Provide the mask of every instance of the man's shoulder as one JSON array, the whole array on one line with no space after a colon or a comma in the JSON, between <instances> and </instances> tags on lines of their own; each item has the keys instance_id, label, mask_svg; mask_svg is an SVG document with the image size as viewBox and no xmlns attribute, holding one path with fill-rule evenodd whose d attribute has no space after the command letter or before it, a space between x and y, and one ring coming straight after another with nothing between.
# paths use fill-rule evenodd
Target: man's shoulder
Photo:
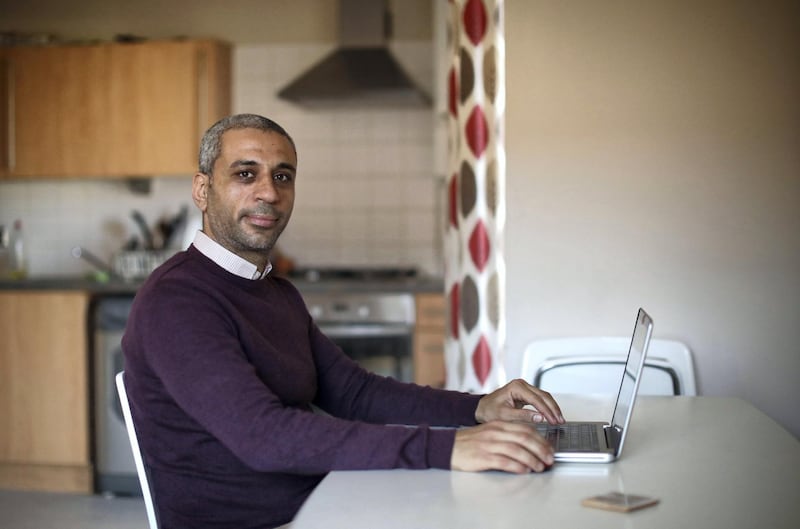
<instances>
[{"instance_id":1,"label":"man's shoulder","mask_svg":"<svg viewBox=\"0 0 800 529\"><path fill-rule=\"evenodd\" d=\"M138 290L136 296L140 301L151 300L161 300L179 295L201 295L205 291L212 291L221 287L214 287L216 281L208 268L203 266L189 249L176 253L151 273Z\"/></svg>"},{"instance_id":2,"label":"man's shoulder","mask_svg":"<svg viewBox=\"0 0 800 529\"><path fill-rule=\"evenodd\" d=\"M192 277L202 273L202 269L195 266L189 250L185 250L176 253L153 271L148 277L142 285L142 289L148 289L164 281L175 281L179 282L184 280L190 281Z\"/></svg>"}]
</instances>

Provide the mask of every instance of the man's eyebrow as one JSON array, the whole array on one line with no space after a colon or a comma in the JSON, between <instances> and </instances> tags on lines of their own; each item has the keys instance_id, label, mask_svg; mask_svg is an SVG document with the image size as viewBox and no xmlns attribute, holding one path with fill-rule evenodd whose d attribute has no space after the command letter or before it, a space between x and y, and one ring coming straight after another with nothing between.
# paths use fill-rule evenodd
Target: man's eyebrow
<instances>
[{"instance_id":1,"label":"man's eyebrow","mask_svg":"<svg viewBox=\"0 0 800 529\"><path fill-rule=\"evenodd\" d=\"M259 164L256 161L252 160L236 160L230 164L229 168L234 168L244 166L254 166Z\"/></svg>"},{"instance_id":2,"label":"man's eyebrow","mask_svg":"<svg viewBox=\"0 0 800 529\"><path fill-rule=\"evenodd\" d=\"M236 160L230 164L229 168L233 169L239 167L245 167L258 166L259 162L252 160L243 159L241 160ZM276 168L279 169L290 170L294 172L296 171L296 167L292 164L287 162L283 162L278 164Z\"/></svg>"},{"instance_id":3,"label":"man's eyebrow","mask_svg":"<svg viewBox=\"0 0 800 529\"><path fill-rule=\"evenodd\" d=\"M296 167L290 163L286 162L281 162L283 163L278 164L277 169L282 169L289 170L293 172L296 172Z\"/></svg>"}]
</instances>

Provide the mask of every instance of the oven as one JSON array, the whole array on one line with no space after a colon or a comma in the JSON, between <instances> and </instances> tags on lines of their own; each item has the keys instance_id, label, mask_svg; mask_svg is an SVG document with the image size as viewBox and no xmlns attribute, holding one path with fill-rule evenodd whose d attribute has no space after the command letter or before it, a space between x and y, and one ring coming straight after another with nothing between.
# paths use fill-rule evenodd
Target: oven
<instances>
[{"instance_id":1,"label":"oven","mask_svg":"<svg viewBox=\"0 0 800 529\"><path fill-rule=\"evenodd\" d=\"M385 269L380 277L374 277L374 272L347 272L332 280L327 279L325 274L305 275L307 285L313 288L303 288L303 281L297 284L311 315L322 332L341 348L343 352L369 371L405 382L413 382L413 364L412 353L415 318L415 298L410 290L401 288L401 284L409 277L407 272L392 271L390 276Z\"/></svg>"},{"instance_id":2,"label":"oven","mask_svg":"<svg viewBox=\"0 0 800 529\"><path fill-rule=\"evenodd\" d=\"M402 381L408 382L413 381L412 348L414 325L414 296L408 293L359 293L337 292L315 292L303 295L309 311L321 331L335 343L350 357L367 370Z\"/></svg>"}]
</instances>

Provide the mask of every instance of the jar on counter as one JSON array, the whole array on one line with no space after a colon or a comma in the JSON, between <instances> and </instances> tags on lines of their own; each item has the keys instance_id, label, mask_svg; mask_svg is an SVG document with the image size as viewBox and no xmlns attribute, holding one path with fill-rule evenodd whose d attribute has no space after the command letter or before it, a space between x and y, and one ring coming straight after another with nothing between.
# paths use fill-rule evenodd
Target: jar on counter
<instances>
[{"instance_id":1,"label":"jar on counter","mask_svg":"<svg viewBox=\"0 0 800 529\"><path fill-rule=\"evenodd\" d=\"M2 229L0 235L0 277L14 279L24 279L27 275L27 259L24 235L21 220L17 219L10 230Z\"/></svg>"}]
</instances>

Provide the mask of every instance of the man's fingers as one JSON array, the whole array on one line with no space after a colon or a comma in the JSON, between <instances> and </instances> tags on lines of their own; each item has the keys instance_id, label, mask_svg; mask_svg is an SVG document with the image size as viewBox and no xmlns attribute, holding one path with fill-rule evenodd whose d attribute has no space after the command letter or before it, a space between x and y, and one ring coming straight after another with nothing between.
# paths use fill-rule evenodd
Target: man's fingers
<instances>
[{"instance_id":1,"label":"man's fingers","mask_svg":"<svg viewBox=\"0 0 800 529\"><path fill-rule=\"evenodd\" d=\"M486 395L479 401L475 416L478 423L485 423L495 420L525 420L535 422L545 421L555 424L561 424L565 422L560 408L551 394L535 387L520 379L516 379L490 394ZM526 405L535 408L535 412L528 409L523 411Z\"/></svg>"},{"instance_id":2,"label":"man's fingers","mask_svg":"<svg viewBox=\"0 0 800 529\"><path fill-rule=\"evenodd\" d=\"M519 473L534 471L543 471L553 463L552 447L529 425L510 423L498 421L458 431L451 461L452 468L458 470L478 471L491 469Z\"/></svg>"},{"instance_id":3,"label":"man's fingers","mask_svg":"<svg viewBox=\"0 0 800 529\"><path fill-rule=\"evenodd\" d=\"M563 423L564 419L560 408L555 400L549 392L539 389L524 381L517 379L508 385L513 399L515 408L530 405L549 422L556 424ZM535 421L535 415L531 419Z\"/></svg>"},{"instance_id":4,"label":"man's fingers","mask_svg":"<svg viewBox=\"0 0 800 529\"><path fill-rule=\"evenodd\" d=\"M541 413L538 410L529 408L524 408L520 409L512 409L502 410L499 420L518 422L539 424L540 423L549 422L547 418Z\"/></svg>"}]
</instances>

